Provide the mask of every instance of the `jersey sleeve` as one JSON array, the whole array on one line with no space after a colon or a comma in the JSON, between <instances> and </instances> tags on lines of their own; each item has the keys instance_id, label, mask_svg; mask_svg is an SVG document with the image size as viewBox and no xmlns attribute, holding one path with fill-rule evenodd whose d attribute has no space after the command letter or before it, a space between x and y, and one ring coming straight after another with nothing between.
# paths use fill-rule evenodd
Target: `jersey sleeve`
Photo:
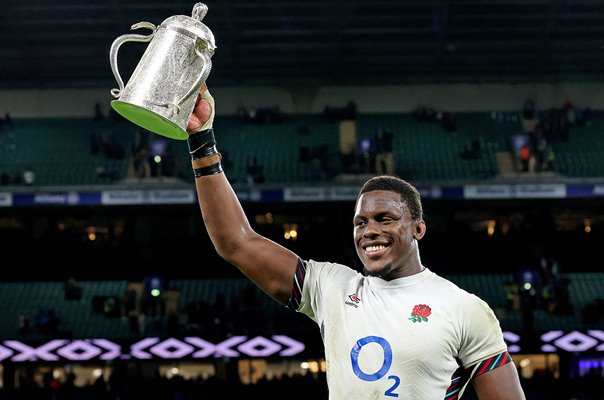
<instances>
[{"instance_id":1,"label":"jersey sleeve","mask_svg":"<svg viewBox=\"0 0 604 400\"><path fill-rule=\"evenodd\" d=\"M304 314L316 322L321 321L322 309L326 294L329 292L329 287L352 272L349 268L342 265L332 263L298 259L298 264L294 278L291 295L288 304L289 308Z\"/></svg>"},{"instance_id":2,"label":"jersey sleeve","mask_svg":"<svg viewBox=\"0 0 604 400\"><path fill-rule=\"evenodd\" d=\"M498 320L490 307L482 300L474 295L469 295L462 307L461 338L461 343L458 356L461 361L463 367L467 368L473 365L508 350L504 341L502 332Z\"/></svg>"}]
</instances>

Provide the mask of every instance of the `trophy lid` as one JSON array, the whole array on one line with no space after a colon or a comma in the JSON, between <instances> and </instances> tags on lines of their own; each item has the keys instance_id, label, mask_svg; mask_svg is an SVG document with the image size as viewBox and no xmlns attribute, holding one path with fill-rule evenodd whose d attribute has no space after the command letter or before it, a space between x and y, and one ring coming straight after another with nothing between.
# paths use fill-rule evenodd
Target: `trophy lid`
<instances>
[{"instance_id":1,"label":"trophy lid","mask_svg":"<svg viewBox=\"0 0 604 400\"><path fill-rule=\"evenodd\" d=\"M202 39L206 42L209 55L212 56L216 48L214 36L210 29L204 24L201 21L207 13L208 7L202 3L196 3L193 8L191 17L183 15L172 16L163 21L160 27L163 27L176 30L194 37Z\"/></svg>"}]
</instances>

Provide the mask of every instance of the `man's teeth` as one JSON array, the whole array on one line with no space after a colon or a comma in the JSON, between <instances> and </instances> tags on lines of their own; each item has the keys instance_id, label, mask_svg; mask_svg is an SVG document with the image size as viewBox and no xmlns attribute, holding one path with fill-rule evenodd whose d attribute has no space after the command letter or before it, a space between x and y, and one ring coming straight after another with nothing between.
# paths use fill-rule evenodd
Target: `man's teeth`
<instances>
[{"instance_id":1,"label":"man's teeth","mask_svg":"<svg viewBox=\"0 0 604 400\"><path fill-rule=\"evenodd\" d=\"M377 245L375 246L369 246L365 248L365 251L368 253L375 252L386 248L386 246L382 245Z\"/></svg>"}]
</instances>

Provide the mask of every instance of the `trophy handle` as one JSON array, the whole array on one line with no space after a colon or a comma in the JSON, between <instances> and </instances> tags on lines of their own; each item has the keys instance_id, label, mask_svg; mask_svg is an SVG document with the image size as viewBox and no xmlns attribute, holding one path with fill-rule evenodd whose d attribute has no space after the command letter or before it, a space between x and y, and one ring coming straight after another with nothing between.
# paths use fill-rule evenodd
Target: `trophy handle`
<instances>
[{"instance_id":1,"label":"trophy handle","mask_svg":"<svg viewBox=\"0 0 604 400\"><path fill-rule=\"evenodd\" d=\"M143 42L150 42L156 31L156 26L149 22L140 22L131 26L131 30L142 28L146 28L153 31L150 35L130 34L119 36L113 43L110 50L110 63L113 74L118 84L119 88L115 88L111 90L111 94L116 98L120 97L124 88L124 84L118 69L117 58L119 47L124 43L128 41Z\"/></svg>"},{"instance_id":2,"label":"trophy handle","mask_svg":"<svg viewBox=\"0 0 604 400\"><path fill-rule=\"evenodd\" d=\"M203 67L201 72L196 81L187 93L177 101L175 103L177 107L181 105L184 101L197 92L202 84L204 83L208 76L212 65L211 60L209 55L199 49L200 46L196 45L195 48L195 53L202 59L203 63ZM202 39L198 38L198 45L200 41L201 42L205 43Z\"/></svg>"}]
</instances>

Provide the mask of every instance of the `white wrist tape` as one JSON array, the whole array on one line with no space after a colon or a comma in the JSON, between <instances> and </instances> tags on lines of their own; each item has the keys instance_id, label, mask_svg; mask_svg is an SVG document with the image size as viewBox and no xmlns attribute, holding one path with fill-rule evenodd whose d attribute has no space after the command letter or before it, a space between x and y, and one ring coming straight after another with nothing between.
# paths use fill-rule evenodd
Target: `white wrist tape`
<instances>
[{"instance_id":1,"label":"white wrist tape","mask_svg":"<svg viewBox=\"0 0 604 400\"><path fill-rule=\"evenodd\" d=\"M200 130L204 130L212 128L214 118L215 114L215 103L214 99L210 93L209 90L205 90L199 93L201 93L201 99L204 100L208 101L211 107L211 115L209 119L203 125Z\"/></svg>"}]
</instances>

